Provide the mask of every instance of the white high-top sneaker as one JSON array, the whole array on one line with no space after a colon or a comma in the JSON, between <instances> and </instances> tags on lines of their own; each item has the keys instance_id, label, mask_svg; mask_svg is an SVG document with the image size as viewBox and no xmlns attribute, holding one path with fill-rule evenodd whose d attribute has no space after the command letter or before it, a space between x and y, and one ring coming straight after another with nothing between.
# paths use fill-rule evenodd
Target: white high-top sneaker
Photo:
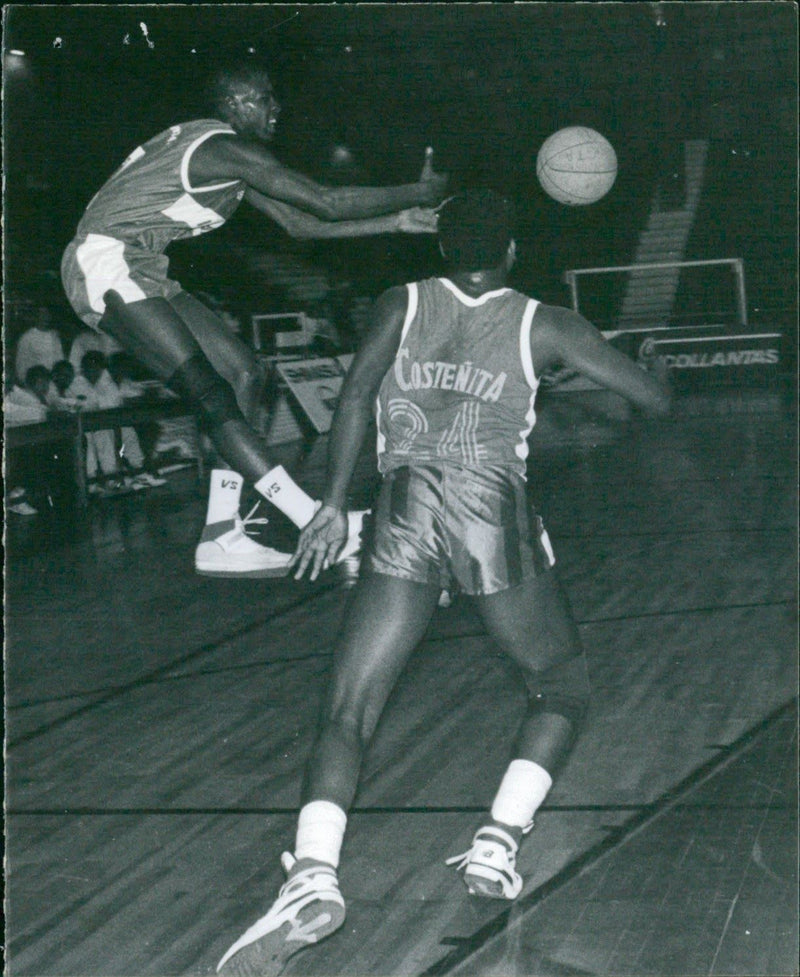
<instances>
[{"instance_id":1,"label":"white high-top sneaker","mask_svg":"<svg viewBox=\"0 0 800 977\"><path fill-rule=\"evenodd\" d=\"M331 866L318 862L298 871L292 872L298 862L290 853L286 852L281 857L282 866L289 876L268 913L256 921L225 953L216 968L217 973L239 977L256 974L260 977L278 977L283 971L288 960L301 950L324 939L342 926L345 918L345 904L339 888L336 870Z\"/></svg>"},{"instance_id":2,"label":"white high-top sneaker","mask_svg":"<svg viewBox=\"0 0 800 977\"><path fill-rule=\"evenodd\" d=\"M282 577L287 575L292 554L284 553L258 543L247 535L247 526L267 522L266 518L252 519L254 509L244 520L238 515L243 479L237 472L215 469L211 474L206 524L195 552L195 570L203 576L249 578Z\"/></svg>"},{"instance_id":3,"label":"white high-top sneaker","mask_svg":"<svg viewBox=\"0 0 800 977\"><path fill-rule=\"evenodd\" d=\"M473 839L471 849L446 860L447 865L455 864L457 870L464 870L464 880L470 894L491 898L512 900L517 898L523 888L523 879L516 870L516 859L518 844L510 834L495 825L486 825L478 830ZM527 833L533 826L532 822L522 832Z\"/></svg>"}]
</instances>

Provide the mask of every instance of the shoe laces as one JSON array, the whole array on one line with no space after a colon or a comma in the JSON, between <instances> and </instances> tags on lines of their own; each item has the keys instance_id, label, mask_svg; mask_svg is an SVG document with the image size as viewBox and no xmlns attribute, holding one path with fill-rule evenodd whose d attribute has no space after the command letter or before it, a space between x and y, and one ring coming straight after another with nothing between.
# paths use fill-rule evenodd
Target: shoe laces
<instances>
[{"instance_id":1,"label":"shoe laces","mask_svg":"<svg viewBox=\"0 0 800 977\"><path fill-rule=\"evenodd\" d=\"M315 864L291 876L284 882L279 891L279 898L284 897L287 893L298 894L297 890L301 889L306 892L329 893L332 887L338 890L338 882L336 870L331 866L320 864ZM281 863L287 875L296 862L296 858L286 851L281 858Z\"/></svg>"},{"instance_id":2,"label":"shoe laces","mask_svg":"<svg viewBox=\"0 0 800 977\"><path fill-rule=\"evenodd\" d=\"M470 848L464 852L446 859L445 865L456 865L457 872L467 867L479 848L488 844L501 846L507 851L509 862L514 865L518 846L511 835L496 826L492 825L480 828L473 838ZM523 835L528 834L533 827L533 820L522 829Z\"/></svg>"},{"instance_id":3,"label":"shoe laces","mask_svg":"<svg viewBox=\"0 0 800 977\"><path fill-rule=\"evenodd\" d=\"M445 864L448 865L456 865L456 871L459 871L464 868L469 864L471 855L474 846L464 852L446 859Z\"/></svg>"},{"instance_id":4,"label":"shoe laces","mask_svg":"<svg viewBox=\"0 0 800 977\"><path fill-rule=\"evenodd\" d=\"M241 522L241 527L246 534L253 536L254 532L248 529L248 526L264 525L268 524L269 520L267 517L254 518L254 514L258 509L260 505L260 499L245 517L239 521Z\"/></svg>"}]
</instances>

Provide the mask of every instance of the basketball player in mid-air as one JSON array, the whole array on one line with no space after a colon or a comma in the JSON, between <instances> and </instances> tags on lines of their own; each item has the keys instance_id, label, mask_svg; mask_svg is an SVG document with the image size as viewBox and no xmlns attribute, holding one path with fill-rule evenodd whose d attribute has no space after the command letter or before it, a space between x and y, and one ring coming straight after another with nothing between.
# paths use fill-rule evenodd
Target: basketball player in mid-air
<instances>
[{"instance_id":1,"label":"basketball player in mid-air","mask_svg":"<svg viewBox=\"0 0 800 977\"><path fill-rule=\"evenodd\" d=\"M253 424L262 400L264 375L254 355L208 308L167 277L168 259L163 252L171 242L210 231L226 222L243 199L282 225L291 236L302 238L351 237L390 232L432 233L435 229L433 206L441 201L446 179L434 172L429 148L419 182L391 187L327 187L281 164L267 148L274 133L280 109L267 74L253 65L219 71L209 94L214 117L175 125L134 150L91 200L62 259L62 283L75 312L89 326L109 333L158 377L193 406L206 425L213 444L232 470L212 472L206 524L194 558L197 571L217 576L267 576L287 574L291 557L251 540L238 510L243 478L301 529L311 520L317 505L269 455ZM351 513L351 541L342 556L358 547L359 519Z\"/></svg>"},{"instance_id":2,"label":"basketball player in mid-air","mask_svg":"<svg viewBox=\"0 0 800 977\"><path fill-rule=\"evenodd\" d=\"M666 413L670 394L661 376L648 373L610 346L590 323L573 310L546 306L505 285L516 255L509 204L492 191L472 191L451 197L439 210L439 243L451 274L387 290L375 304L372 325L349 371L333 421L324 504L300 536L295 556L298 577L309 571L312 579L332 564L347 537L346 495L372 410L377 403L378 452L383 481L357 584L335 653L332 686L305 778L294 852L281 857L288 878L272 908L234 943L219 963L223 974L277 975L292 954L334 932L344 921L345 907L336 876L348 812L356 791L362 759L394 683L428 626L442 587L453 581L473 600L491 638L523 669L528 691L528 706L509 763L489 811L469 850L454 859L471 894L513 901L524 885L514 865L518 849L578 733L590 692L579 634L556 574L554 554L542 522L525 498L527 439L535 422L534 402L541 374L559 365L575 369L649 413Z\"/></svg>"}]
</instances>

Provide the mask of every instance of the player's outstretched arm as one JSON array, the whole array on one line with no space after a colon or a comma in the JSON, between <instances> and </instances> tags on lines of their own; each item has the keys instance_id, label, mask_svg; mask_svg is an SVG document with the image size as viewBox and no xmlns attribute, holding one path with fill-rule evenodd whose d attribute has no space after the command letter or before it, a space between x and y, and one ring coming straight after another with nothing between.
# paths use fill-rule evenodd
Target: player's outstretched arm
<instances>
[{"instance_id":1,"label":"player's outstretched arm","mask_svg":"<svg viewBox=\"0 0 800 977\"><path fill-rule=\"evenodd\" d=\"M266 214L282 226L289 235L296 239L324 239L362 237L390 233L435 233L437 225L437 214L432 208L415 207L391 214L357 220L326 221L287 203L271 198L249 187L245 194L245 200L261 212Z\"/></svg>"},{"instance_id":2,"label":"player's outstretched arm","mask_svg":"<svg viewBox=\"0 0 800 977\"><path fill-rule=\"evenodd\" d=\"M307 569L311 570L310 579L315 580L320 571L332 565L346 538L345 508L348 489L365 436L378 390L383 378L393 363L400 340L407 306L407 290L397 286L382 294L373 307L371 327L348 372L334 416L329 441L327 474L322 507L300 536L292 562L297 568L294 578L299 579Z\"/></svg>"},{"instance_id":3,"label":"player's outstretched arm","mask_svg":"<svg viewBox=\"0 0 800 977\"><path fill-rule=\"evenodd\" d=\"M665 372L660 370L656 361L646 371L607 342L599 331L581 315L569 309L555 306L539 306L534 317L531 340L534 369L538 375L556 364L571 367L595 382L621 395L646 412L657 415L667 414L670 408L671 394Z\"/></svg>"},{"instance_id":4,"label":"player's outstretched arm","mask_svg":"<svg viewBox=\"0 0 800 977\"><path fill-rule=\"evenodd\" d=\"M384 215L414 207L429 207L437 205L443 198L447 177L433 170L432 151L428 148L419 181L413 183L388 187L367 187L363 186L329 187L282 164L260 144L231 135L216 135L199 146L192 157L190 172L192 184L200 186L222 180L242 180L251 188L267 196L294 206L324 221L356 220Z\"/></svg>"}]
</instances>

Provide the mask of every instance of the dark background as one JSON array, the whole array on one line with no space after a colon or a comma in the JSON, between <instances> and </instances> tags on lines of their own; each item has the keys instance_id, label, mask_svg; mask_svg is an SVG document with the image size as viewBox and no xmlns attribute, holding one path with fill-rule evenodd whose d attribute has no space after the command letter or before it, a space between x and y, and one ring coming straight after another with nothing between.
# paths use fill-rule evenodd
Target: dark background
<instances>
[{"instance_id":1,"label":"dark background","mask_svg":"<svg viewBox=\"0 0 800 977\"><path fill-rule=\"evenodd\" d=\"M792 329L796 314L797 152L797 8L789 2L715 3L530 4L41 6L28 4L4 8L5 287L7 295L58 294L57 265L86 202L133 147L174 122L207 114L200 99L204 74L221 59L236 56L261 60L270 72L284 108L274 148L280 159L326 182L405 182L416 179L426 144L435 146L437 167L450 173L453 187L486 182L513 196L519 211L519 260L513 284L545 300L567 305L568 293L560 278L565 268L630 262L657 186L668 188L680 169L680 147L685 139L709 139L705 187L685 258L740 257L745 259L751 320ZM440 270L432 238L389 236L354 243L298 244L244 206L223 229L172 249L173 273L187 288L235 290L254 311L270 311L269 286L241 258L246 252L289 252L372 296L388 285ZM566 207L547 198L535 179L536 152L549 133L568 125L591 125L613 142L620 172L608 197L589 207ZM354 162L334 167L330 158L335 145L347 146Z\"/></svg>"}]
</instances>

